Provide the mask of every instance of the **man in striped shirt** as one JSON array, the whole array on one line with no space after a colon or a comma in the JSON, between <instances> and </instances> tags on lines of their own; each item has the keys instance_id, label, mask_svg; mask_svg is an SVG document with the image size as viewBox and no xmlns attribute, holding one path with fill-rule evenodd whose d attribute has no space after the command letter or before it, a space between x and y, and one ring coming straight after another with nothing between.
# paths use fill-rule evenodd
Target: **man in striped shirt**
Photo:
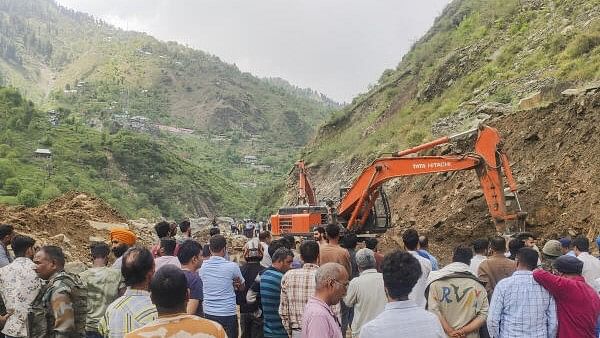
<instances>
[{"instance_id":1,"label":"man in striped shirt","mask_svg":"<svg viewBox=\"0 0 600 338\"><path fill-rule=\"evenodd\" d=\"M302 316L304 308L310 297L314 295L316 284L315 277L318 267L317 263L319 259L319 244L313 240L308 240L303 242L300 248L300 254L304 265L299 269L294 269L289 271L283 276L281 284L281 299L279 308L279 312L282 322L290 337L296 338L301 336L302 320Z\"/></svg>"},{"instance_id":2,"label":"man in striped shirt","mask_svg":"<svg viewBox=\"0 0 600 338\"><path fill-rule=\"evenodd\" d=\"M186 303L189 297L186 277L183 271L175 266L169 264L158 270L154 276L150 285L151 297L156 306L159 313L159 318L155 321L133 331L124 337L129 338L168 337L192 337L215 338L226 338L227 336L222 326L216 322L192 315L186 313Z\"/></svg>"},{"instance_id":3,"label":"man in striped shirt","mask_svg":"<svg viewBox=\"0 0 600 338\"><path fill-rule=\"evenodd\" d=\"M260 280L260 291L264 320L264 337L269 338L289 337L284 327L279 312L281 290L281 281L284 273L288 271L291 267L294 255L292 251L286 248L279 248L272 254L272 265L262 273Z\"/></svg>"},{"instance_id":4,"label":"man in striped shirt","mask_svg":"<svg viewBox=\"0 0 600 338\"><path fill-rule=\"evenodd\" d=\"M157 319L157 311L150 298L150 293L147 291L154 272L154 259L152 253L148 249L141 247L132 247L123 256L121 271L127 288L124 295L118 298L112 303L108 307L104 316L100 321L98 329L100 334L106 338L122 338L126 334L151 322Z\"/></svg>"}]
</instances>

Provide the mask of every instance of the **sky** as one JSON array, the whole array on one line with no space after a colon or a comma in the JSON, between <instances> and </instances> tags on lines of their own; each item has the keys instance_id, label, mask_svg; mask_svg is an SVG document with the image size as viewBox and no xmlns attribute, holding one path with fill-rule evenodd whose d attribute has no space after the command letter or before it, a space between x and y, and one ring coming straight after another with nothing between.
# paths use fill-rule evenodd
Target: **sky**
<instances>
[{"instance_id":1,"label":"sky","mask_svg":"<svg viewBox=\"0 0 600 338\"><path fill-rule=\"evenodd\" d=\"M176 41L217 56L226 62L236 64L240 70L248 72L260 77L281 77L295 85L315 89L340 102L349 102L357 95L367 91L368 85L376 83L384 69L395 68L412 44L426 32L450 0L92 0L56 0L63 6L85 12L123 29L145 32L161 40Z\"/></svg>"}]
</instances>

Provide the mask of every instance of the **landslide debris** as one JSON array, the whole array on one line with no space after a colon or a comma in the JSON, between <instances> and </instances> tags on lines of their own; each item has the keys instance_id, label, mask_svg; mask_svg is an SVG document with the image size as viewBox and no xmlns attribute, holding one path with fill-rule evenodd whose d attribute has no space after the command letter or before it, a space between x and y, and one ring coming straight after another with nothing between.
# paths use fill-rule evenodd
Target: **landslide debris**
<instances>
[{"instance_id":1,"label":"landslide debris","mask_svg":"<svg viewBox=\"0 0 600 338\"><path fill-rule=\"evenodd\" d=\"M89 221L115 225L126 224L127 220L114 209L100 199L87 193L72 191L35 208L31 208L0 205L0 222L12 224L18 232L34 237L39 245L50 244L60 246L64 249L69 261L75 258L85 260L89 255L89 246L90 238L108 240L108 228L100 229L91 225Z\"/></svg>"},{"instance_id":2,"label":"landslide debris","mask_svg":"<svg viewBox=\"0 0 600 338\"><path fill-rule=\"evenodd\" d=\"M565 91L561 99L544 107L516 111L489 120L485 123L497 128L505 141L504 145L519 187L520 200L524 210L528 212L527 229L540 237L542 241L563 236L582 234L592 239L600 234L600 192L597 188L600 184L600 138L599 134L600 116L600 86L588 85L582 88ZM389 193L393 222L398 226L383 236L383 249L388 251L400 247L402 230L413 227L430 237L431 250L448 261L452 248L459 244L469 244L474 239L493 235L495 231L475 173L469 171L450 174L422 176L399 180L392 185Z\"/></svg>"},{"instance_id":3,"label":"landslide debris","mask_svg":"<svg viewBox=\"0 0 600 338\"><path fill-rule=\"evenodd\" d=\"M109 241L109 230L114 227L125 227L131 229L138 237L137 244L149 247L156 243L157 239L154 230L155 221L143 219L128 220L116 210L99 198L87 193L72 191L35 208L31 208L0 205L0 223L7 223L13 225L17 233L21 233L33 237L39 245L56 245L62 247L72 267L77 271L85 268L84 262L89 262L89 243L96 241ZM234 220L227 217L218 217L216 221L218 226L227 239L230 256L234 259L239 259L242 248L247 240L244 236L232 235L230 225ZM190 219L192 227L193 237L203 244L208 242L209 230L212 225L212 219L205 218Z\"/></svg>"}]
</instances>

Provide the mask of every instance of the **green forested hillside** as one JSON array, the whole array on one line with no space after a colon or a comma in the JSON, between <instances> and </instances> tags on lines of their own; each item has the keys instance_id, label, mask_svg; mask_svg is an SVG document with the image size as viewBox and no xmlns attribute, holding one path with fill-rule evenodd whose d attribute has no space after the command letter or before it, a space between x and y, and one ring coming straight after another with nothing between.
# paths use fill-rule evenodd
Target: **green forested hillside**
<instances>
[{"instance_id":1,"label":"green forested hillside","mask_svg":"<svg viewBox=\"0 0 600 338\"><path fill-rule=\"evenodd\" d=\"M0 123L5 140L0 140L0 147L6 147L3 163L10 175L0 178L0 187L7 181L20 189L0 189L0 200L10 203L24 203L20 195L35 196L26 204L33 204L70 189L94 192L130 216L175 216L223 213L233 216L247 216L255 213L256 196L269 191L283 178L303 145L311 139L317 127L339 106L325 96L310 89L297 88L281 78L261 79L223 62L218 57L171 42L161 42L145 34L120 30L90 16L57 6L53 0L0 0L0 81L5 86L11 86L35 103L30 123L18 130L14 125L22 122ZM49 148L54 154L50 163L31 158L35 148ZM14 89L2 89L12 95L20 96Z\"/></svg>"},{"instance_id":2,"label":"green forested hillside","mask_svg":"<svg viewBox=\"0 0 600 338\"><path fill-rule=\"evenodd\" d=\"M73 119L65 118L64 124L52 127L46 114L38 111L31 102L26 100L14 88L0 88L0 152L0 202L32 206L71 190L82 190L96 194L130 217L156 217L160 215L179 218L192 214L222 213L234 215L249 213L252 204L240 191L238 186L216 173L213 168L196 165L171 153L168 148L143 134L121 131L113 135L96 131ZM52 149L51 159L35 156L34 151L39 147Z\"/></svg>"},{"instance_id":3,"label":"green forested hillside","mask_svg":"<svg viewBox=\"0 0 600 338\"><path fill-rule=\"evenodd\" d=\"M291 137L299 127L308 134L338 105L324 96L308 89L299 89L280 79L259 79L248 73L243 73L234 65L224 63L218 57L171 42L162 42L142 33L122 31L84 14L57 6L52 0L0 0L0 47L2 58L0 68L5 83L22 89L25 95L48 106L63 104L87 114L107 117L114 113L148 116L158 122L175 124L201 130L217 130L221 132L236 130L286 138L293 143L297 140ZM303 124L288 128L272 128L283 116L301 120Z\"/></svg>"},{"instance_id":4,"label":"green forested hillside","mask_svg":"<svg viewBox=\"0 0 600 338\"><path fill-rule=\"evenodd\" d=\"M377 85L368 92L356 97L349 106L335 114L321 129L316 140L306 151L306 157L315 165L328 168L332 160L342 163L367 163L379 154L418 144L435 136L432 127L442 118L452 119L457 116L468 119L490 110L517 107L521 99L535 93L539 101L551 100L564 89L577 84L600 79L600 0L577 1L501 0L453 0L436 20L433 26L410 50L395 69L386 70L381 76Z\"/></svg>"}]
</instances>

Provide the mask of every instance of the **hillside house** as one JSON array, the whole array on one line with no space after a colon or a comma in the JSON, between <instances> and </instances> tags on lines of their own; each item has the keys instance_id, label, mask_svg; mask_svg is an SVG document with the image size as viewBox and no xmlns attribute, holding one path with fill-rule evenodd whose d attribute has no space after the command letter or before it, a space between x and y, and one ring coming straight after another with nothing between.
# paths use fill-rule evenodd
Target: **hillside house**
<instances>
[{"instance_id":1,"label":"hillside house","mask_svg":"<svg viewBox=\"0 0 600 338\"><path fill-rule=\"evenodd\" d=\"M273 170L273 168L269 165L251 164L252 168L259 172L263 173L266 172L272 172Z\"/></svg>"},{"instance_id":2,"label":"hillside house","mask_svg":"<svg viewBox=\"0 0 600 338\"><path fill-rule=\"evenodd\" d=\"M243 157L242 162L248 164L256 164L258 163L258 159L257 156L251 155L247 155Z\"/></svg>"},{"instance_id":3,"label":"hillside house","mask_svg":"<svg viewBox=\"0 0 600 338\"><path fill-rule=\"evenodd\" d=\"M48 159L51 158L52 154L51 150L43 148L37 148L34 153L36 158L44 159Z\"/></svg>"},{"instance_id":4,"label":"hillside house","mask_svg":"<svg viewBox=\"0 0 600 338\"><path fill-rule=\"evenodd\" d=\"M51 110L47 112L48 118L49 123L53 126L58 126L59 124L60 112L58 112L55 110Z\"/></svg>"}]
</instances>

